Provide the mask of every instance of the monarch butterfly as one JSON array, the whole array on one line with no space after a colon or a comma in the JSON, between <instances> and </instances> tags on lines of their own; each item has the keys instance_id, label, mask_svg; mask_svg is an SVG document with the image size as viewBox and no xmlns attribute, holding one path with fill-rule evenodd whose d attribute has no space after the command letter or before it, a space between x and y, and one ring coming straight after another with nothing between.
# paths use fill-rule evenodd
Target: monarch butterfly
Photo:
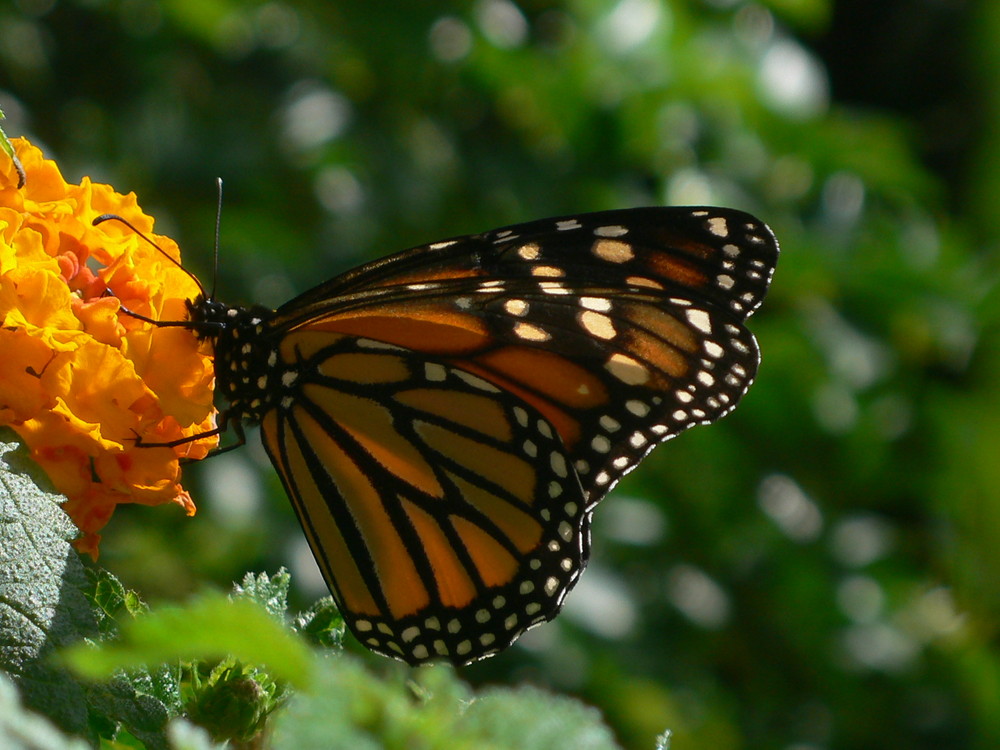
<instances>
[{"instance_id":1,"label":"monarch butterfly","mask_svg":"<svg viewBox=\"0 0 1000 750\"><path fill-rule=\"evenodd\" d=\"M228 306L203 293L189 304L189 327L214 345L218 389L228 402L220 422L260 424L263 444L282 481L326 581L350 629L367 648L414 665L438 657L461 665L497 653L533 625L553 619L589 560L591 512L613 485L655 446L693 425L713 422L733 409L756 375L758 344L742 323L760 305L779 256L776 239L766 224L738 210L707 207L653 207L601 212L541 220L423 245L359 267L306 292L276 310Z\"/></svg>"}]
</instances>

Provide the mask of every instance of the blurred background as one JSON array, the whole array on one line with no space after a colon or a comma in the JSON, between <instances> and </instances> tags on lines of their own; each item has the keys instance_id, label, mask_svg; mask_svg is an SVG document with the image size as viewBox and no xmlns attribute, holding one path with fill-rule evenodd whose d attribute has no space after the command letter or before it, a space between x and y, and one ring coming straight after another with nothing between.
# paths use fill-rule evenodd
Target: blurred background
<instances>
[{"instance_id":1,"label":"blurred background","mask_svg":"<svg viewBox=\"0 0 1000 750\"><path fill-rule=\"evenodd\" d=\"M784 248L769 298L751 322L764 354L758 380L734 415L662 446L612 493L595 514L593 560L558 621L530 632L512 650L459 672L473 684L534 682L598 706L626 748L652 748L655 735L671 728L676 748L993 748L1000 744L1000 307L997 296L1000 156L1000 4L990 0L512 0L371 2L199 0L1 0L0 5L0 102L9 136L26 135L60 163L69 181L88 175L130 192L185 251L185 261L203 280L210 278L216 176L226 181L219 291L225 301L276 304L349 266L415 244L550 215L649 204L720 204L748 210L772 225ZM300 607L325 592L288 504L255 438L247 448L187 469L186 482L201 510L192 520L174 508L122 508L105 531L100 562L154 604L240 579L245 570L291 569Z\"/></svg>"}]
</instances>

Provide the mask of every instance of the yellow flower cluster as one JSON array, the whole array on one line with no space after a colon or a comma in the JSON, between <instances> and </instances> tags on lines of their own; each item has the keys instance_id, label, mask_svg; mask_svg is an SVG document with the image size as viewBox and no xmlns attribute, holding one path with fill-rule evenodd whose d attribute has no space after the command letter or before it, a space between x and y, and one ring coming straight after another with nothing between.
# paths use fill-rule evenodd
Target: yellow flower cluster
<instances>
[{"instance_id":1,"label":"yellow flower cluster","mask_svg":"<svg viewBox=\"0 0 1000 750\"><path fill-rule=\"evenodd\" d=\"M213 401L214 370L209 350L186 328L153 326L121 312L123 308L156 320L184 320L188 316L185 301L199 293L195 282L160 252L119 222L107 221L94 228L92 220L105 212L123 216L173 258L179 259L179 249L170 238L150 234L154 221L140 210L134 194L121 195L84 177L79 185L66 183L56 165L25 140L12 139L26 173L26 184L20 190L14 164L0 153L0 391L0 424L12 427L30 448L33 457L68 501L63 506L84 533L76 545L96 558L100 534L118 503L135 502L150 505L174 502L193 515L196 507L180 483L179 457L203 458L217 443L217 437L200 439L173 448L137 446L137 437L145 443L164 443L208 432L215 428Z\"/></svg>"}]
</instances>

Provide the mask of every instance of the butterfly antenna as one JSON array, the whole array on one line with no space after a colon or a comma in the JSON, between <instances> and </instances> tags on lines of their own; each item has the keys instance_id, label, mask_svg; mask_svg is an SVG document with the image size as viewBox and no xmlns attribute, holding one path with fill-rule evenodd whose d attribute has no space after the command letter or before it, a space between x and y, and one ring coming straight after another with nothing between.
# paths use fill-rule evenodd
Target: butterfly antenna
<instances>
[{"instance_id":1,"label":"butterfly antenna","mask_svg":"<svg viewBox=\"0 0 1000 750\"><path fill-rule=\"evenodd\" d=\"M97 226L106 221L111 220L117 221L128 228L158 251L166 258L191 278L197 286L202 294L205 295L205 289L195 274L183 266L179 261L168 254L149 237L141 231L125 218L116 214L104 214L97 217L92 221L92 225Z\"/></svg>"},{"instance_id":2,"label":"butterfly antenna","mask_svg":"<svg viewBox=\"0 0 1000 750\"><path fill-rule=\"evenodd\" d=\"M212 292L207 299L215 300L218 279L219 257L220 251L221 219L223 196L223 182L221 177L217 177L217 210L215 226L214 248Z\"/></svg>"}]
</instances>

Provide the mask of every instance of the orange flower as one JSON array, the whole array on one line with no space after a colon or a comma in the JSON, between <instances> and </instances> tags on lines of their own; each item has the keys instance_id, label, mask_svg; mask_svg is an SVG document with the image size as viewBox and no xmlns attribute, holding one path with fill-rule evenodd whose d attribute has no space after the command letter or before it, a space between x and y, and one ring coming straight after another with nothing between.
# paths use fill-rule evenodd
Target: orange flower
<instances>
[{"instance_id":1,"label":"orange flower","mask_svg":"<svg viewBox=\"0 0 1000 750\"><path fill-rule=\"evenodd\" d=\"M196 507L180 484L179 457L203 458L217 443L217 438L199 439L173 448L136 446L137 436L147 443L164 443L208 432L216 427L213 400L214 371L210 354L193 333L182 328L158 328L121 312L122 307L155 320L179 320L187 317L185 302L199 293L192 279L132 230L112 220L93 227L92 220L103 213L119 214L152 239L165 252L179 260L179 249L170 238L151 234L153 219L140 211L134 194L121 195L84 177L79 185L67 184L54 163L22 138L11 141L28 175L25 186L17 189L18 176L11 161L0 154L0 352L0 424L15 429L66 500L64 507L83 532L76 545L96 558L101 530L119 502L136 502L151 505L174 502L193 515Z\"/></svg>"}]
</instances>

